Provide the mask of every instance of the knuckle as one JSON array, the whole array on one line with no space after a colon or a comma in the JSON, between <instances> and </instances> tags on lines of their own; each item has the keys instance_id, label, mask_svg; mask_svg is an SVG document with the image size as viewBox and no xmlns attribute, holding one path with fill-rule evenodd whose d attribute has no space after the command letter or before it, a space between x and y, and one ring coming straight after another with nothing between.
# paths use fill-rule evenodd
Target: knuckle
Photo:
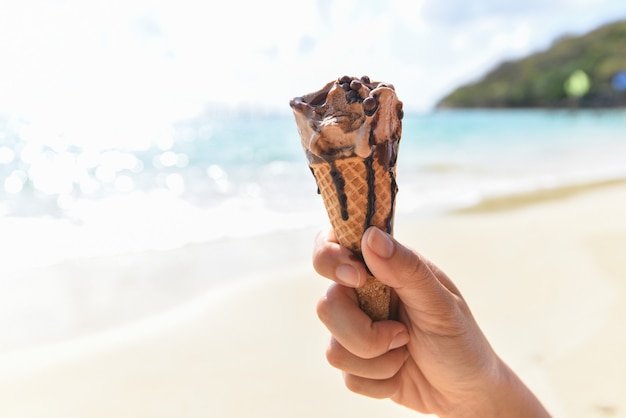
<instances>
[{"instance_id":1,"label":"knuckle","mask_svg":"<svg viewBox=\"0 0 626 418\"><path fill-rule=\"evenodd\" d=\"M338 344L334 338L332 338L330 343L326 351L326 358L329 364L335 368L342 370L345 366L346 362L345 361L345 352L343 348Z\"/></svg>"},{"instance_id":2,"label":"knuckle","mask_svg":"<svg viewBox=\"0 0 626 418\"><path fill-rule=\"evenodd\" d=\"M315 247L313 251L312 258L312 262L314 269L318 274L323 275L327 271L326 267L328 263L327 261L328 257L328 244L323 244Z\"/></svg>"},{"instance_id":3,"label":"knuckle","mask_svg":"<svg viewBox=\"0 0 626 418\"><path fill-rule=\"evenodd\" d=\"M323 323L328 325L334 317L335 308L338 304L340 298L339 289L337 284L332 284L327 290L325 295L321 298L319 300L316 306L316 310L318 317Z\"/></svg>"},{"instance_id":4,"label":"knuckle","mask_svg":"<svg viewBox=\"0 0 626 418\"><path fill-rule=\"evenodd\" d=\"M346 373L344 373L344 383L347 388L354 393L377 399L383 399L391 397L397 391L399 380L394 376L393 378L385 380L372 380Z\"/></svg>"},{"instance_id":5,"label":"knuckle","mask_svg":"<svg viewBox=\"0 0 626 418\"><path fill-rule=\"evenodd\" d=\"M318 317L322 322L326 324L327 323L329 318L330 318L330 309L329 305L328 296L326 295L319 299L319 300L316 306L316 312L318 316Z\"/></svg>"},{"instance_id":6,"label":"knuckle","mask_svg":"<svg viewBox=\"0 0 626 418\"><path fill-rule=\"evenodd\" d=\"M364 379L354 375L346 373L344 373L344 383L347 388L352 392L358 394L365 394L369 391L366 390L365 380Z\"/></svg>"},{"instance_id":7,"label":"knuckle","mask_svg":"<svg viewBox=\"0 0 626 418\"><path fill-rule=\"evenodd\" d=\"M338 244L326 241L319 243L314 247L312 255L312 262L314 270L319 274L324 277L332 279L332 276L336 267L337 260L341 255L341 250Z\"/></svg>"}]
</instances>

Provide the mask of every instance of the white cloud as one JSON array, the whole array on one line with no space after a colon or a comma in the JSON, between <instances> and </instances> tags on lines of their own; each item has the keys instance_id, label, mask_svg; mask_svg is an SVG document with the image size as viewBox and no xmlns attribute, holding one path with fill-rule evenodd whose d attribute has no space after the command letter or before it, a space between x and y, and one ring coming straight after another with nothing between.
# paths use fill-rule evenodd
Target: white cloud
<instances>
[{"instance_id":1,"label":"white cloud","mask_svg":"<svg viewBox=\"0 0 626 418\"><path fill-rule=\"evenodd\" d=\"M583 32L609 20L626 17L626 3L609 0L536 0L526 1L478 0L466 3L455 0L432 0L346 1L232 0L213 3L190 0L163 1L131 0L114 7L111 2L72 0L23 0L4 7L0 17L0 112L17 116L26 121L31 131L54 138L54 142L141 147L166 135L171 122L198 112L205 103L261 105L287 110L287 100L344 73L369 76L394 83L408 108L426 108L455 84L472 79L503 58L516 57L544 47L563 32Z\"/></svg>"}]
</instances>

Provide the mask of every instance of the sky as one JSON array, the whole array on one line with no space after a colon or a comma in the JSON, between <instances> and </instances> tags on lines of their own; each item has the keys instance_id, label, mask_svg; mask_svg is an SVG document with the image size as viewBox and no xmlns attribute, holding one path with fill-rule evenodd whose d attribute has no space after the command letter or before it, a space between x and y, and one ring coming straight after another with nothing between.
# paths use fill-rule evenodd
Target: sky
<instances>
[{"instance_id":1,"label":"sky","mask_svg":"<svg viewBox=\"0 0 626 418\"><path fill-rule=\"evenodd\" d=\"M548 47L559 35L584 33L604 23L626 17L626 2L622 0L343 0L232 0L222 1L162 0L129 0L122 2L87 0L19 0L0 4L0 114L19 127L21 137L32 142L44 142L61 148L71 144L82 146L124 145L141 149L165 134L173 122L196 115L208 107L242 108L289 112L288 99L309 92L342 75L369 75L372 79L393 83L407 110L427 110L457 85L475 79L504 59L511 59Z\"/></svg>"}]
</instances>

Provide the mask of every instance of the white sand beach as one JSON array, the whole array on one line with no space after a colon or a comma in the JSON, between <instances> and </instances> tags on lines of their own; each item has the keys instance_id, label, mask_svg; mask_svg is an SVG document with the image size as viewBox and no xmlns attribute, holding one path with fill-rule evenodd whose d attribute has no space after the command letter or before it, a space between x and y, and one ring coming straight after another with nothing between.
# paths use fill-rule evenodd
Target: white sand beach
<instances>
[{"instance_id":1,"label":"white sand beach","mask_svg":"<svg viewBox=\"0 0 626 418\"><path fill-rule=\"evenodd\" d=\"M343 387L340 373L326 364L324 353L328 335L315 316L315 304L329 283L314 274L309 257L314 231L291 238L284 234L258 238L236 252L224 252L219 261L220 275L230 263L234 274L244 274L237 265L252 257L257 273L225 282L196 295L192 277L214 274L208 253L216 247L202 245L150 255L135 254L118 261L85 260L76 274L107 265L107 273L125 275L134 263L160 262L152 271L162 288L177 293L177 283L185 283L185 303L169 306L150 301L158 298L135 294L136 305L154 303L134 316L127 311L118 322L111 318L98 329L5 350L0 353L0 417L134 417L413 417L419 415L387 401L370 400L353 394ZM516 370L556 417L588 418L626 416L626 363L622 357L626 349L626 262L626 185L622 183L552 195L532 195L520 200L491 202L469 211L416 220L405 214L396 220L396 237L434 260L458 284L495 349ZM50 280L62 281L59 266ZM65 286L77 286L76 281L66 280Z\"/></svg>"}]
</instances>

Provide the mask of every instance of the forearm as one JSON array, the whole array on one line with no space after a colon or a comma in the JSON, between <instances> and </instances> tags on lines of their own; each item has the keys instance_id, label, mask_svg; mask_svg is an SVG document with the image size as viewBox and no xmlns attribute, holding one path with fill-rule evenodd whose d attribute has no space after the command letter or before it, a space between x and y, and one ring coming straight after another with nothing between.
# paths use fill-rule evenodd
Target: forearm
<instances>
[{"instance_id":1,"label":"forearm","mask_svg":"<svg viewBox=\"0 0 626 418\"><path fill-rule=\"evenodd\" d=\"M499 397L494 404L498 407L494 411L493 417L530 418L548 418L551 416L542 404L526 385L521 380L507 365L503 363L505 377L504 377L500 392L498 393Z\"/></svg>"},{"instance_id":2,"label":"forearm","mask_svg":"<svg viewBox=\"0 0 626 418\"><path fill-rule=\"evenodd\" d=\"M500 376L492 384L488 384L480 391L481 395L477 395L464 405L460 405L448 414L443 415L439 418L550 418L551 416L538 399L521 380L506 364L502 362Z\"/></svg>"}]
</instances>

